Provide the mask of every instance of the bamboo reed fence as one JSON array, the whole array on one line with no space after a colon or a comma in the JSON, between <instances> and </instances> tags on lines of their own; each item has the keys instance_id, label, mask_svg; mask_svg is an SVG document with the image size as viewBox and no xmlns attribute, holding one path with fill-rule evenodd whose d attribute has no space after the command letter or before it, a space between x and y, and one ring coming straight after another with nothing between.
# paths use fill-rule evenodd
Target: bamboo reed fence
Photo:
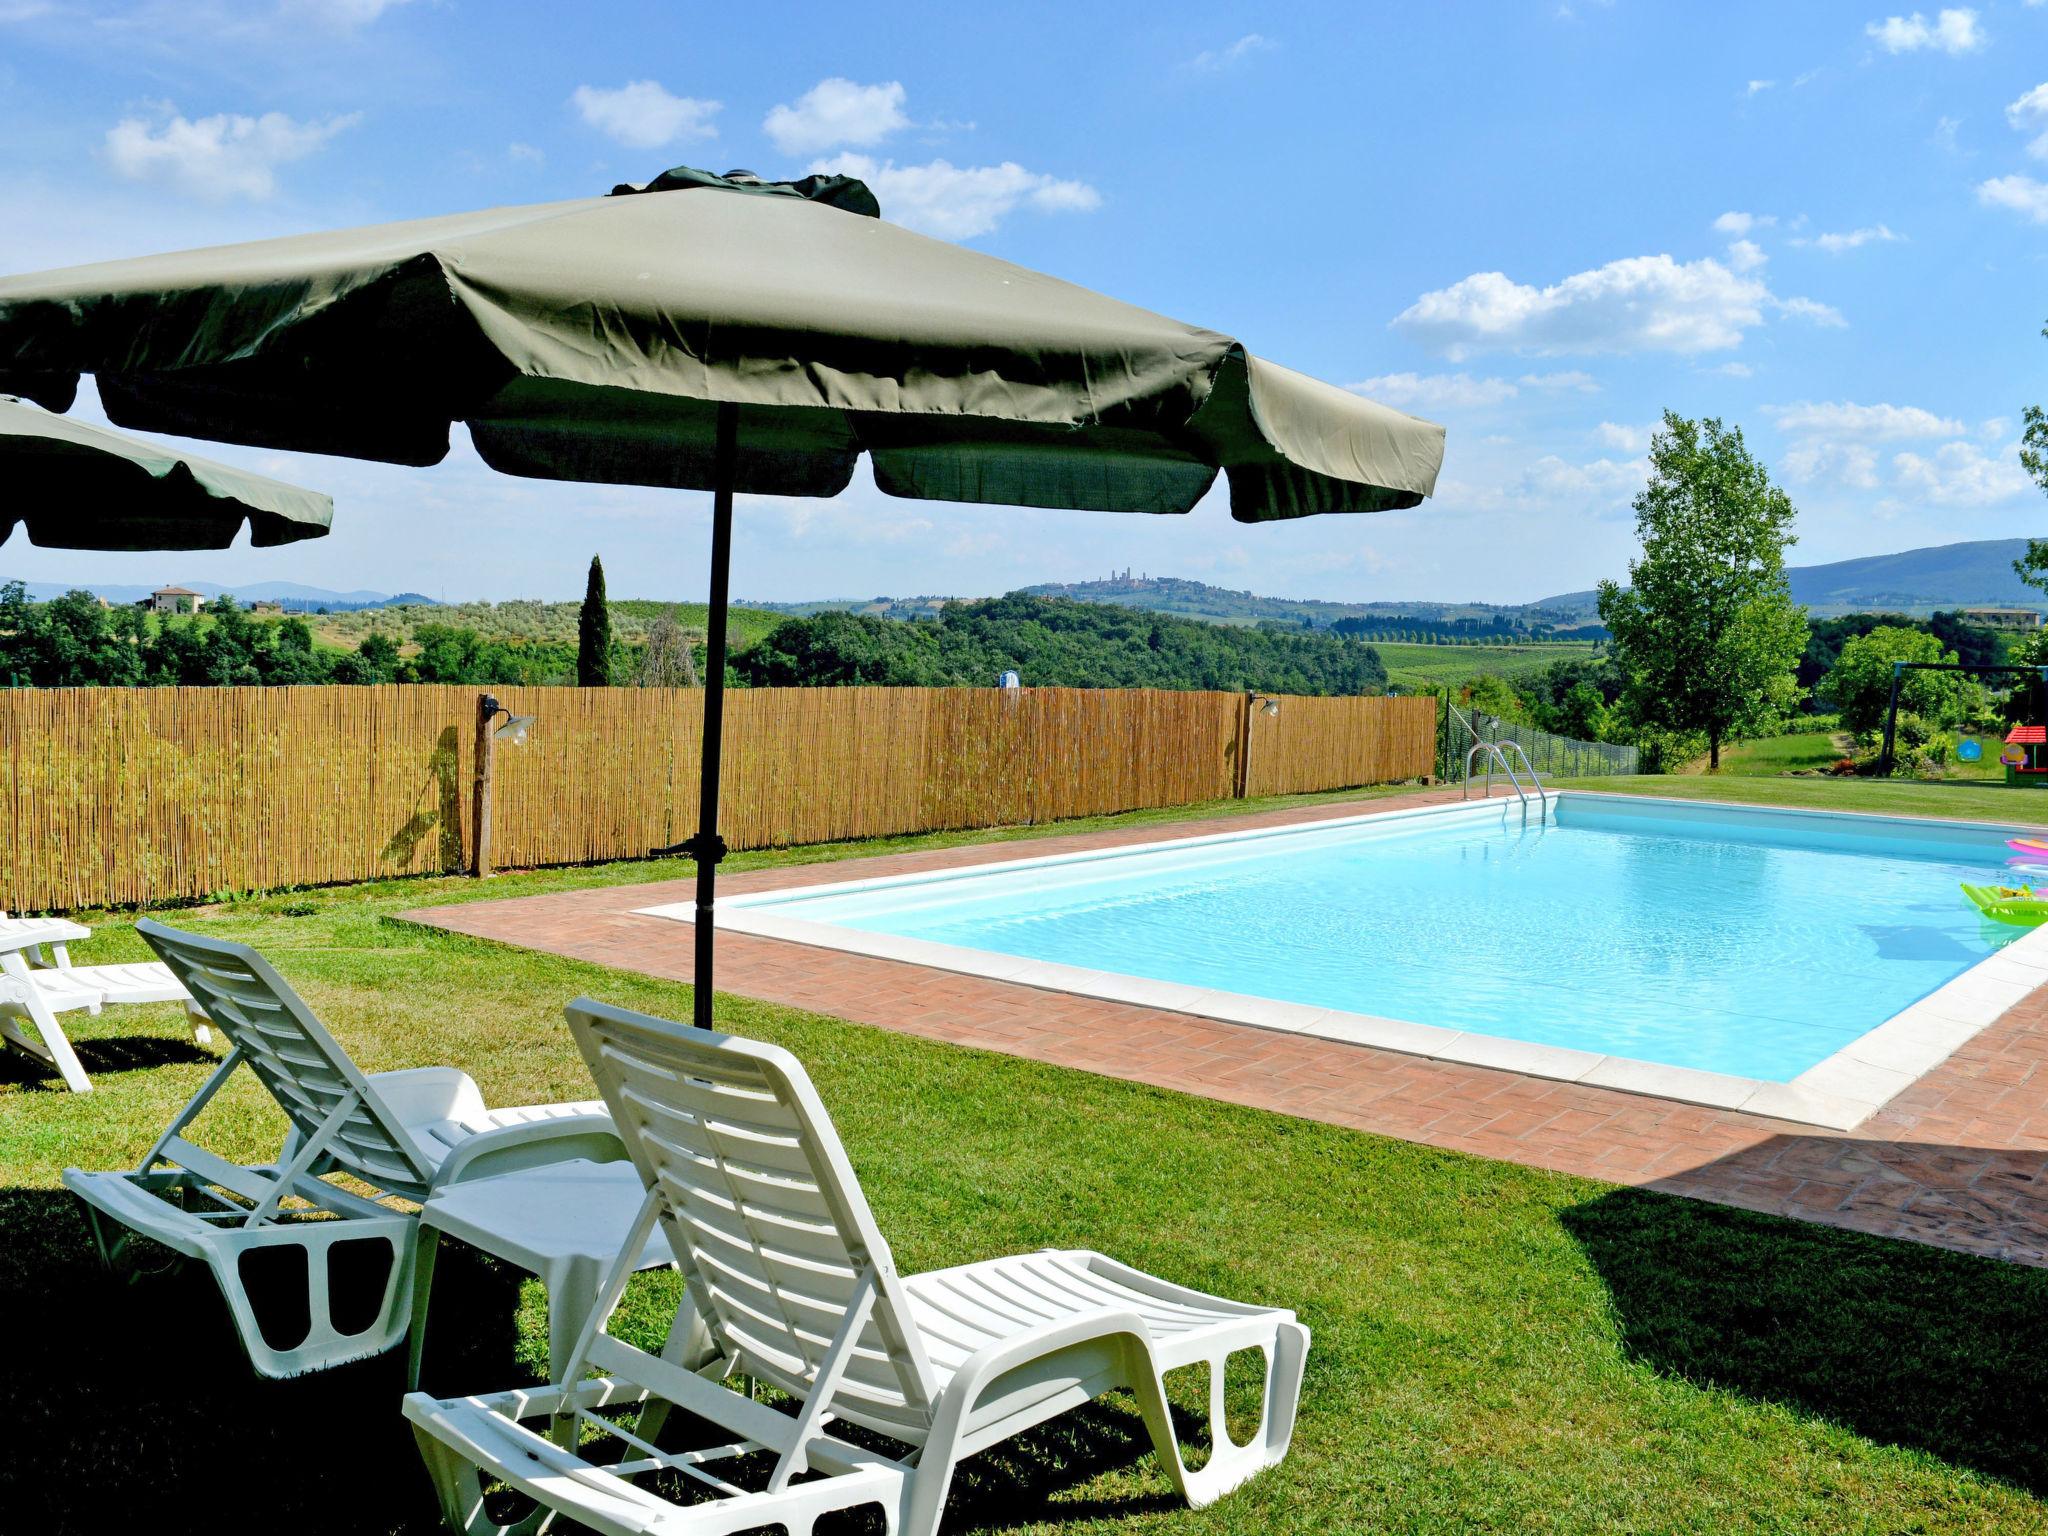
<instances>
[{"instance_id":1,"label":"bamboo reed fence","mask_svg":"<svg viewBox=\"0 0 2048 1536\"><path fill-rule=\"evenodd\" d=\"M478 690L457 685L361 687L2 690L0 702L0 907L38 912L468 869ZM1436 718L1429 699L1289 698L1270 716L1236 693L1147 690L822 688L748 690L728 695L722 829L731 847L748 848L1007 824L1423 777L1434 769ZM496 690L508 710L537 717L527 742L493 751L492 862L499 867L576 863L642 855L695 829L701 695L696 690L529 688Z\"/></svg>"}]
</instances>

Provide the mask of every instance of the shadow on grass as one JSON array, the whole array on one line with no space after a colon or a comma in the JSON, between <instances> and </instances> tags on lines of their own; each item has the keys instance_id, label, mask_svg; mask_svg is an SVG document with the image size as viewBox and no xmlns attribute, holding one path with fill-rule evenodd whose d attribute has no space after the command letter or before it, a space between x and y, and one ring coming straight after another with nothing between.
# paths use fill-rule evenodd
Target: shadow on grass
<instances>
[{"instance_id":1,"label":"shadow on grass","mask_svg":"<svg viewBox=\"0 0 2048 1536\"><path fill-rule=\"evenodd\" d=\"M2048 1492L2048 1365L2048 1271L1640 1190L1621 1190L1566 1211L1561 1221L1591 1260L1610 1293L1625 1349L1633 1358L1688 1383L1770 1401L1828 1420L1873 1440L1925 1452L1951 1464L2003 1479L2038 1495Z\"/></svg>"},{"instance_id":2,"label":"shadow on grass","mask_svg":"<svg viewBox=\"0 0 2048 1536\"><path fill-rule=\"evenodd\" d=\"M187 1037L181 1038L156 1035L128 1035L107 1037L72 1038L71 1043L89 1078L93 1075L148 1068L170 1064L214 1064L219 1058ZM0 1079L67 1092L56 1068L16 1047L0 1051Z\"/></svg>"},{"instance_id":3,"label":"shadow on grass","mask_svg":"<svg viewBox=\"0 0 2048 1536\"><path fill-rule=\"evenodd\" d=\"M75 1200L60 1190L0 1188L0 1311L12 1324L0 1371L14 1455L0 1457L0 1528L45 1532L100 1531L137 1521L168 1531L271 1529L309 1533L429 1533L443 1530L431 1488L401 1412L405 1351L287 1381L265 1380L251 1371L209 1270L140 1243L134 1280L100 1269ZM1101 1474L1134 1464L1150 1447L1134 1408L1096 1404L965 1463L954 1483L944 1529L996 1528L1099 1516L1127 1517L1176 1506L1160 1474L1147 1472L1147 1493L1101 1499L1066 1495ZM533 1382L516 1351L520 1274L449 1242L437 1267L422 1386L443 1393L491 1391ZM1185 1440L1198 1444L1206 1431L1192 1417L1180 1424ZM820 1521L820 1536L838 1536L842 1526Z\"/></svg>"}]
</instances>

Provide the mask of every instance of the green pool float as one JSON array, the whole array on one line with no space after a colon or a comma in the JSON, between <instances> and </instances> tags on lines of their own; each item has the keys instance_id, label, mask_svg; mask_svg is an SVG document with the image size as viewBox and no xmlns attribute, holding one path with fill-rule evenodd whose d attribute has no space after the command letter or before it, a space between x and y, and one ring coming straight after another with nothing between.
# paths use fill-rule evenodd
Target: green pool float
<instances>
[{"instance_id":1,"label":"green pool float","mask_svg":"<svg viewBox=\"0 0 2048 1536\"><path fill-rule=\"evenodd\" d=\"M2029 886L2007 887L1962 883L1962 890L1984 916L1996 921L2017 926L2033 927L2048 921L2048 896L2038 895Z\"/></svg>"}]
</instances>

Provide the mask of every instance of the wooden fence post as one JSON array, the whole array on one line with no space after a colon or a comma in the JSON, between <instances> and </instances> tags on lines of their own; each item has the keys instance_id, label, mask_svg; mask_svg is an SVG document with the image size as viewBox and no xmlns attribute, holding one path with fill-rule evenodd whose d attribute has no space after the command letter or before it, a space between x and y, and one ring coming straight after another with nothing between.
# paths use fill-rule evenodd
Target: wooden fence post
<instances>
[{"instance_id":1,"label":"wooden fence post","mask_svg":"<svg viewBox=\"0 0 2048 1536\"><path fill-rule=\"evenodd\" d=\"M472 848L473 854L472 876L484 879L491 874L490 849L492 813L492 775L495 720L501 709L499 702L492 694L486 693L478 697L474 763Z\"/></svg>"},{"instance_id":2,"label":"wooden fence post","mask_svg":"<svg viewBox=\"0 0 2048 1536\"><path fill-rule=\"evenodd\" d=\"M1239 710L1235 794L1235 798L1242 799L1247 797L1248 785L1248 763L1253 693L1247 690L1238 701Z\"/></svg>"}]
</instances>

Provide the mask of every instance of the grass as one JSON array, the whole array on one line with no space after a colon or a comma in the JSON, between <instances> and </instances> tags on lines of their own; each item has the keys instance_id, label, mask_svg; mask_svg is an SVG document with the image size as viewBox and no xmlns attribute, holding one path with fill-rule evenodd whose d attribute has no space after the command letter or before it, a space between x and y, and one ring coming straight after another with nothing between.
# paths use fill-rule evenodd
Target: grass
<instances>
[{"instance_id":1,"label":"grass","mask_svg":"<svg viewBox=\"0 0 2048 1536\"><path fill-rule=\"evenodd\" d=\"M1798 771L1829 768L1845 755L1841 742L1846 739L1836 732L1823 731L1802 733L1730 743L1722 749L1720 774L1741 777L1772 776ZM1707 760L1704 756L1685 768L1688 774L1707 772Z\"/></svg>"},{"instance_id":2,"label":"grass","mask_svg":"<svg viewBox=\"0 0 2048 1536\"><path fill-rule=\"evenodd\" d=\"M1497 674L1515 682L1543 673L1555 662L1592 656L1596 647L1590 642L1558 642L1542 644L1461 646L1374 641L1374 648L1378 651L1392 684L1407 687L1462 684L1477 674Z\"/></svg>"},{"instance_id":3,"label":"grass","mask_svg":"<svg viewBox=\"0 0 2048 1536\"><path fill-rule=\"evenodd\" d=\"M1052 1244L1093 1246L1181 1281L1298 1309L1315 1333L1293 1452L1284 1466L1200 1513L1174 1506L1127 1409L1115 1402L990 1457L958 1487L947 1529L1081 1533L2048 1531L2048 1420L2048 1273L1468 1157L726 997L724 1026L789 1046L809 1064L906 1271ZM0 1458L0 1523L26 1532L100 1529L138 1509L163 1530L229 1531L252 1521L309 1533L433 1531L434 1506L396 1408L402 1369L391 1357L293 1382L261 1383L247 1373L204 1274L153 1274L125 1287L98 1274L59 1170L129 1164L209 1069L169 1009L117 1011L76 1031L97 1092L67 1096L39 1072L0 1068L0 1303L14 1324L6 1358L12 1457ZM581 1097L589 1090L558 1010L575 993L687 1018L689 987L419 928L396 914L433 898L516 894L677 872L670 864L457 881L392 882L188 911L181 922L260 945L370 1071L451 1060L472 1069L493 1103ZM443 1259L427 1368L430 1388L481 1391L531 1378L545 1355L535 1288L480 1259ZM1683 779L1643 786L1713 798L1723 788L1791 803L1816 790L1872 808L1960 807L2006 793L1934 786ZM201 1125L208 1143L246 1159L272 1154L280 1120L245 1076ZM133 932L111 920L78 953L82 962L139 956ZM634 1295L633 1327L663 1316L664 1280L652 1277ZM858 845L735 860L746 864L874 851Z\"/></svg>"},{"instance_id":4,"label":"grass","mask_svg":"<svg viewBox=\"0 0 2048 1536\"><path fill-rule=\"evenodd\" d=\"M1761 777L1829 769L1843 757L1855 755L1847 749L1851 738L1838 731L1812 731L1731 743L1723 747L1720 771L1722 776ZM1952 761L1943 768L1941 779L1930 782L2003 786L2003 770L1997 759L2000 745L1996 734L1976 736L1985 749L1976 764ZM1693 775L1707 773L1707 760L1704 756L1685 766L1684 774Z\"/></svg>"},{"instance_id":5,"label":"grass","mask_svg":"<svg viewBox=\"0 0 2048 1536\"><path fill-rule=\"evenodd\" d=\"M1720 775L1654 775L1557 781L1558 787L1630 794L1668 795L1676 798L1768 804L1801 808L2048 825L2048 790L2008 787L2003 784L1969 780L1889 781L1853 777L1803 778L1742 777L1724 772Z\"/></svg>"}]
</instances>

